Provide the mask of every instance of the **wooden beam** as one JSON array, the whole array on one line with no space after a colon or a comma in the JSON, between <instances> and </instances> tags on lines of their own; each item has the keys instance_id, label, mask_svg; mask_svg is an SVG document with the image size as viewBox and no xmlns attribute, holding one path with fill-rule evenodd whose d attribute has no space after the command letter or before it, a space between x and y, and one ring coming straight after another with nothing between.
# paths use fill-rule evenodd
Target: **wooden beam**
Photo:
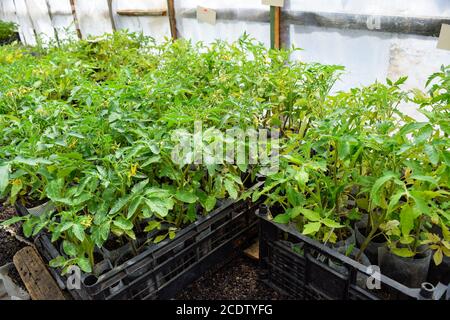
<instances>
[{"instance_id":1,"label":"wooden beam","mask_svg":"<svg viewBox=\"0 0 450 320\"><path fill-rule=\"evenodd\" d=\"M126 16L167 16L167 10L156 9L152 10L130 10L127 9L123 10L117 10L117 14L119 15Z\"/></svg>"},{"instance_id":2,"label":"wooden beam","mask_svg":"<svg viewBox=\"0 0 450 320\"><path fill-rule=\"evenodd\" d=\"M57 284L50 274L44 262L37 252L33 247L29 246L17 252L13 259L14 264L30 295L33 300L65 300L65 297Z\"/></svg>"},{"instance_id":3,"label":"wooden beam","mask_svg":"<svg viewBox=\"0 0 450 320\"><path fill-rule=\"evenodd\" d=\"M283 13L282 26L293 24L291 25L314 26L328 28L360 30L406 34L412 34L435 37L439 36L440 30L442 24L450 24L450 17L443 18L412 16L394 16L374 15L332 12L317 12L293 10L283 8ZM267 10L241 9L217 9L217 20L224 20L269 23L271 17L267 14ZM182 9L180 15L184 18L196 18L196 9ZM376 21L378 26L373 27L372 21Z\"/></svg>"},{"instance_id":4,"label":"wooden beam","mask_svg":"<svg viewBox=\"0 0 450 320\"><path fill-rule=\"evenodd\" d=\"M174 0L167 0L168 12L169 21L172 39L175 40L178 38L177 30L176 25L175 11Z\"/></svg>"}]
</instances>

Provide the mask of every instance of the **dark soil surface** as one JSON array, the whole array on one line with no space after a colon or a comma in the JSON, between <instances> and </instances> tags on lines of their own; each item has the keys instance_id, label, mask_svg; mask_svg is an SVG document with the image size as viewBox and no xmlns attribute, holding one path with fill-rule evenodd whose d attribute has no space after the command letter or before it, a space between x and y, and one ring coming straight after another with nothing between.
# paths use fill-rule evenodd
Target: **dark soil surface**
<instances>
[{"instance_id":1,"label":"dark soil surface","mask_svg":"<svg viewBox=\"0 0 450 320\"><path fill-rule=\"evenodd\" d=\"M8 232L1 228L0 229L0 266L2 266L13 261L14 254L26 245L19 241L13 236ZM9 206L4 206L0 204L0 221L8 219L17 214L14 208ZM15 267L12 267L9 275L14 282L18 285L24 289L24 285ZM15 224L9 227L18 234L22 235L20 223Z\"/></svg>"},{"instance_id":2,"label":"dark soil surface","mask_svg":"<svg viewBox=\"0 0 450 320\"><path fill-rule=\"evenodd\" d=\"M177 299L184 300L272 300L289 299L289 297L284 296L266 285L260 281L259 276L260 269L257 263L244 256L235 259L231 262L215 272L208 272L198 280L189 286L177 296Z\"/></svg>"}]
</instances>

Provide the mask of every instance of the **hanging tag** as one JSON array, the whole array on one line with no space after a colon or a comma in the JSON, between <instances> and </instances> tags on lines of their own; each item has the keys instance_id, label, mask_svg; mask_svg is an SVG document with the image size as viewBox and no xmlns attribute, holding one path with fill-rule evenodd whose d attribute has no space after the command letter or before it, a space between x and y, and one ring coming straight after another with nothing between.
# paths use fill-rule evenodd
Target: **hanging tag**
<instances>
[{"instance_id":1,"label":"hanging tag","mask_svg":"<svg viewBox=\"0 0 450 320\"><path fill-rule=\"evenodd\" d=\"M198 6L197 9L197 19L199 22L203 22L208 23L214 25L216 24L216 11L212 9L207 8Z\"/></svg>"},{"instance_id":2,"label":"hanging tag","mask_svg":"<svg viewBox=\"0 0 450 320\"><path fill-rule=\"evenodd\" d=\"M450 25L444 24L442 24L441 29L441 30L437 46L438 49L450 50Z\"/></svg>"},{"instance_id":3,"label":"hanging tag","mask_svg":"<svg viewBox=\"0 0 450 320\"><path fill-rule=\"evenodd\" d=\"M284 0L262 0L262 3L263 5L267 5L279 7L283 7L284 5Z\"/></svg>"}]
</instances>

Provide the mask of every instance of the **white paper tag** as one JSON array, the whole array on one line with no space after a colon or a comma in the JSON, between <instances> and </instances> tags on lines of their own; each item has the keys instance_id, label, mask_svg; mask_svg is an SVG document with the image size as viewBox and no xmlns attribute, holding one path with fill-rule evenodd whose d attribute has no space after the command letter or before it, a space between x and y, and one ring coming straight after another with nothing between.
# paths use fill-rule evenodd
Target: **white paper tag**
<instances>
[{"instance_id":1,"label":"white paper tag","mask_svg":"<svg viewBox=\"0 0 450 320\"><path fill-rule=\"evenodd\" d=\"M203 7L197 6L197 19L199 22L203 22L208 23L214 25L216 24L216 12L215 10Z\"/></svg>"},{"instance_id":2,"label":"white paper tag","mask_svg":"<svg viewBox=\"0 0 450 320\"><path fill-rule=\"evenodd\" d=\"M450 25L444 24L442 24L441 29L441 30L437 46L438 49L450 50Z\"/></svg>"},{"instance_id":3,"label":"white paper tag","mask_svg":"<svg viewBox=\"0 0 450 320\"><path fill-rule=\"evenodd\" d=\"M283 7L284 5L284 0L262 0L262 3L263 5L267 5L279 7Z\"/></svg>"}]
</instances>

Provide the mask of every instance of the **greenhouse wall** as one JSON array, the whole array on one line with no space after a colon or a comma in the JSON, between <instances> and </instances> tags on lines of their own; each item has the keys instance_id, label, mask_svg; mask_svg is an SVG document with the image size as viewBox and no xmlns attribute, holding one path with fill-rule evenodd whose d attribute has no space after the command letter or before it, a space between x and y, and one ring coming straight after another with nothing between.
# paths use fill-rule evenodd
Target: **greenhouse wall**
<instances>
[{"instance_id":1,"label":"greenhouse wall","mask_svg":"<svg viewBox=\"0 0 450 320\"><path fill-rule=\"evenodd\" d=\"M335 90L345 90L355 86L371 84L374 80L383 81L387 78L395 79L405 75L409 77L405 87L424 89L426 78L443 64L450 64L450 53L436 48L437 40L436 35L423 35L392 29L385 33L380 16L436 19L450 19L450 1L444 0L308 0L286 0L281 15L283 46L293 46L304 49L293 54L293 59L300 59L309 62L315 61L323 63L344 65L347 71L336 85ZM20 26L20 36L23 43L36 46L36 35L40 35L44 42L50 39L62 40L75 35L78 27L81 37L96 36L111 32L115 29L127 29L131 31L140 31L159 40L171 36L168 15L154 16L125 16L117 13L121 10L167 10L167 0L145 0L137 1L111 0L0 0L0 19L17 22ZM270 47L270 35L269 6L263 5L261 0L236 1L200 0L174 0L178 37L209 43L217 39L231 41L235 40L245 32L265 45ZM324 26L310 25L304 21L283 21L283 12L289 10L302 13L313 13L315 17L327 19L330 14L342 14L355 15L356 19L367 19L367 28L361 28ZM199 23L195 15L197 5L218 11L216 24ZM416 117L420 116L413 110L407 110L408 106L403 106L404 110Z\"/></svg>"}]
</instances>

